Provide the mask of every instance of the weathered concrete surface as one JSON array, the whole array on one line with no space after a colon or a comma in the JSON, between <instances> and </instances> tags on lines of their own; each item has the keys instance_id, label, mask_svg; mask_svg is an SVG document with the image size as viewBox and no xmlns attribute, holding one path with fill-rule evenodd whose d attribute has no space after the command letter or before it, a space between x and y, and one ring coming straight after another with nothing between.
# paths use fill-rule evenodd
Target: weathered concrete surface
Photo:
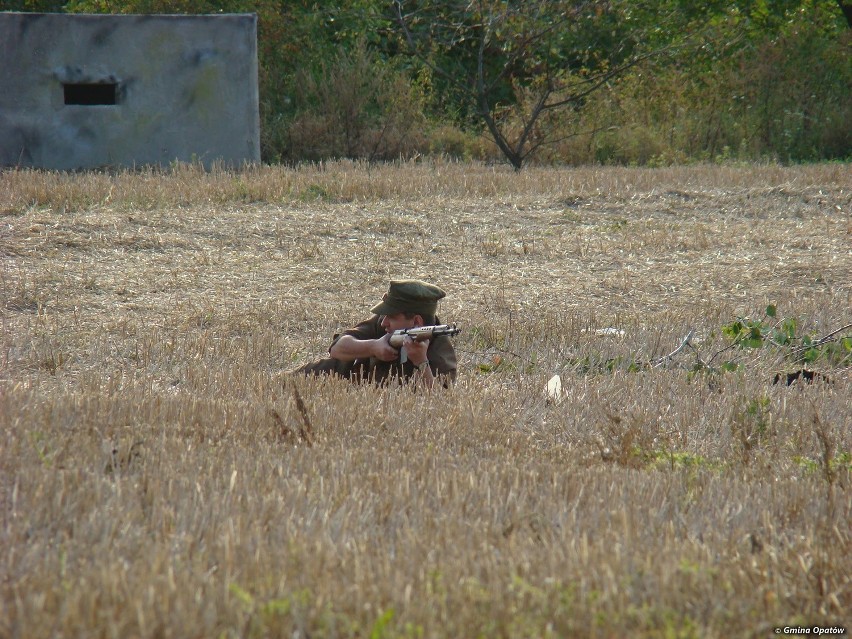
<instances>
[{"instance_id":1,"label":"weathered concrete surface","mask_svg":"<svg viewBox=\"0 0 852 639\"><path fill-rule=\"evenodd\" d=\"M176 160L237 165L260 160L257 72L256 16L243 14L206 16L149 16L0 13L0 166L22 166L64 170L110 166L166 165ZM100 103L104 92L90 91L103 83L116 104L66 104L77 99L66 91L65 84Z\"/></svg>"}]
</instances>

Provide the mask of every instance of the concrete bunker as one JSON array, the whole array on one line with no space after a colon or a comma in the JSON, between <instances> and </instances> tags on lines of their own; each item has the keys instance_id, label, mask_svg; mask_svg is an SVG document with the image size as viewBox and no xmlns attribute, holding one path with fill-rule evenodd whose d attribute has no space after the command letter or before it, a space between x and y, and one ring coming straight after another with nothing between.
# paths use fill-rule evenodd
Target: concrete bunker
<instances>
[{"instance_id":1,"label":"concrete bunker","mask_svg":"<svg viewBox=\"0 0 852 639\"><path fill-rule=\"evenodd\" d=\"M63 170L169 164L176 161L235 166L260 161L257 67L257 17L251 13L207 16L144 15L47 14L0 12L0 154L0 165Z\"/></svg>"}]
</instances>

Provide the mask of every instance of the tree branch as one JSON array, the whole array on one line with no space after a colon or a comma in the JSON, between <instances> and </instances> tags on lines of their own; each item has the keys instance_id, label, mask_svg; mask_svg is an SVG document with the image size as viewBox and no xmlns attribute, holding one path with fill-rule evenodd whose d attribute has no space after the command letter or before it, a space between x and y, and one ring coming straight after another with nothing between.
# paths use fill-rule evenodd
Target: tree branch
<instances>
[{"instance_id":1,"label":"tree branch","mask_svg":"<svg viewBox=\"0 0 852 639\"><path fill-rule=\"evenodd\" d=\"M688 346L691 346L690 341L694 335L695 331L693 328L688 333L677 348L663 357L657 359L652 365L652 367L657 367L663 364L665 361L670 360Z\"/></svg>"},{"instance_id":2,"label":"tree branch","mask_svg":"<svg viewBox=\"0 0 852 639\"><path fill-rule=\"evenodd\" d=\"M852 328L852 322L840 328L835 330L806 346L799 346L792 350L792 352L796 357L810 349L818 347L828 342L835 341L834 338L837 334L845 330Z\"/></svg>"}]
</instances>

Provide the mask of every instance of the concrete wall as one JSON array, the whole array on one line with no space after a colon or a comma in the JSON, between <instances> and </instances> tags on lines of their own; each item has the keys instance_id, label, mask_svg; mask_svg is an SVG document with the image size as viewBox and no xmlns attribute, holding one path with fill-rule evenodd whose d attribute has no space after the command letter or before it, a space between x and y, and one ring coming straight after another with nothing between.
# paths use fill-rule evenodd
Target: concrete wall
<instances>
[{"instance_id":1,"label":"concrete wall","mask_svg":"<svg viewBox=\"0 0 852 639\"><path fill-rule=\"evenodd\" d=\"M200 161L209 166L217 161L235 166L260 160L257 64L256 15L178 16L148 16L0 13L0 166L19 166L66 170L110 166L167 165L174 161Z\"/></svg>"}]
</instances>

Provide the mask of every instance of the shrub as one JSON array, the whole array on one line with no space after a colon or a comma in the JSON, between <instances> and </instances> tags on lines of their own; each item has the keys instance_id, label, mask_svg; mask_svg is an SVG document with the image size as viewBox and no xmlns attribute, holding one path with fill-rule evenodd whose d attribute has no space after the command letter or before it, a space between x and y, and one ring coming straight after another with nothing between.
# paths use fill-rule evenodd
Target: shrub
<instances>
[{"instance_id":1,"label":"shrub","mask_svg":"<svg viewBox=\"0 0 852 639\"><path fill-rule=\"evenodd\" d=\"M388 160L411 157L425 147L423 133L426 124L422 93L403 73L378 58L362 39L352 51L341 49L330 63L322 63L315 73L309 70L298 72L295 97L296 115L288 121L278 119L274 141L279 144L285 141L288 146L270 150L287 160L317 160L329 158L358 158L371 160Z\"/></svg>"}]
</instances>

